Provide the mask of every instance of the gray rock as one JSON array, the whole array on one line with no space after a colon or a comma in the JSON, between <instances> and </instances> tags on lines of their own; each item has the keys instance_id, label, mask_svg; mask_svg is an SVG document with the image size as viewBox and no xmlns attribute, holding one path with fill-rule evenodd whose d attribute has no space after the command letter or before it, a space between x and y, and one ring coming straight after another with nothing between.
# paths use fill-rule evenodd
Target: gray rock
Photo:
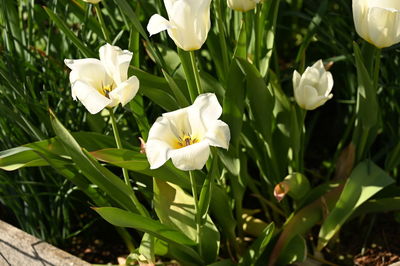
<instances>
[{"instance_id":1,"label":"gray rock","mask_svg":"<svg viewBox=\"0 0 400 266\"><path fill-rule=\"evenodd\" d=\"M90 264L74 256L51 245L42 240L36 238L0 220L0 266L79 266L89 266Z\"/></svg>"}]
</instances>

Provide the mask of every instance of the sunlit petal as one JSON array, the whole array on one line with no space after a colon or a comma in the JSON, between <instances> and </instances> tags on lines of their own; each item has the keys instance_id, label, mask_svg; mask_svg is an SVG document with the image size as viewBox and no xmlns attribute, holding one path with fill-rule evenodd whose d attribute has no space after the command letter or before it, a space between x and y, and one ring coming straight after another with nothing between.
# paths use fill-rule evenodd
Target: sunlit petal
<instances>
[{"instance_id":1,"label":"sunlit petal","mask_svg":"<svg viewBox=\"0 0 400 266\"><path fill-rule=\"evenodd\" d=\"M161 16L157 14L154 14L150 19L147 26L147 31L149 32L150 36L157 34L172 27L172 26L168 20Z\"/></svg>"},{"instance_id":2,"label":"sunlit petal","mask_svg":"<svg viewBox=\"0 0 400 266\"><path fill-rule=\"evenodd\" d=\"M139 87L139 81L136 76L132 76L126 81L119 84L119 86L109 93L110 100L111 99L116 99L123 106L125 105L133 99L138 91Z\"/></svg>"},{"instance_id":3,"label":"sunlit petal","mask_svg":"<svg viewBox=\"0 0 400 266\"><path fill-rule=\"evenodd\" d=\"M64 62L71 70L70 79L71 85L77 80L81 80L97 89L101 88L104 85L109 85L112 81L111 77L107 73L104 67L101 63L99 59L88 58L86 59L79 59L75 60L71 59L65 59Z\"/></svg>"},{"instance_id":4,"label":"sunlit petal","mask_svg":"<svg viewBox=\"0 0 400 266\"><path fill-rule=\"evenodd\" d=\"M203 168L210 154L210 150L209 146L207 142L203 141L180 149L171 150L167 153L172 160L175 167L181 170L187 171L190 170L199 170Z\"/></svg>"},{"instance_id":5,"label":"sunlit petal","mask_svg":"<svg viewBox=\"0 0 400 266\"><path fill-rule=\"evenodd\" d=\"M123 82L127 80L127 74L129 65L132 58L132 54L130 51L124 50L116 46L114 46L107 44L100 47L99 52L101 62L104 66L109 76L111 76L116 84L118 85Z\"/></svg>"},{"instance_id":6,"label":"sunlit petal","mask_svg":"<svg viewBox=\"0 0 400 266\"><path fill-rule=\"evenodd\" d=\"M220 148L228 149L229 145L230 137L230 133L229 126L224 122L220 120L216 120L216 121L210 123L207 129L207 132L204 138L208 141L211 146L222 147Z\"/></svg>"},{"instance_id":7,"label":"sunlit petal","mask_svg":"<svg viewBox=\"0 0 400 266\"><path fill-rule=\"evenodd\" d=\"M72 94L76 96L77 99L79 99L85 107L91 114L95 114L97 113L103 109L112 102L111 100L101 94L94 88L85 82L83 81L77 80L72 86Z\"/></svg>"}]
</instances>

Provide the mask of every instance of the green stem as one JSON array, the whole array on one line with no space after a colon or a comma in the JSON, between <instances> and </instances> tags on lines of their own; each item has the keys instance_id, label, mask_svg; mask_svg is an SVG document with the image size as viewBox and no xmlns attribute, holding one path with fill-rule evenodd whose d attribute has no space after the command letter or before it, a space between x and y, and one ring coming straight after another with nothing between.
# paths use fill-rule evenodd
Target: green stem
<instances>
[{"instance_id":1,"label":"green stem","mask_svg":"<svg viewBox=\"0 0 400 266\"><path fill-rule=\"evenodd\" d=\"M219 34L218 34L222 55L224 73L228 73L229 65L229 59L227 46L225 36L225 29L223 21L221 9L220 0L216 0L215 2L214 0L214 6L216 13L217 26L218 28Z\"/></svg>"},{"instance_id":2,"label":"green stem","mask_svg":"<svg viewBox=\"0 0 400 266\"><path fill-rule=\"evenodd\" d=\"M372 125L371 127L365 128L360 129L360 134L361 134L360 138L360 142L358 143L357 156L357 160L361 160L365 156L366 152L370 145L371 139L373 138L373 134ZM370 60L375 64L369 68L371 73L369 74L372 78L373 89L376 93L378 90L378 85L380 68L381 58L381 49L373 47L374 51L370 54L374 55L374 58ZM365 105L364 108L368 108Z\"/></svg>"},{"instance_id":3,"label":"green stem","mask_svg":"<svg viewBox=\"0 0 400 266\"><path fill-rule=\"evenodd\" d=\"M201 218L199 214L198 197L197 185L193 171L189 171L189 173L191 184L193 197L194 201L195 213L196 233L197 234L196 241L198 244L198 250L200 254L201 255L202 255L201 244L201 238L200 223Z\"/></svg>"},{"instance_id":4,"label":"green stem","mask_svg":"<svg viewBox=\"0 0 400 266\"><path fill-rule=\"evenodd\" d=\"M377 48L376 50L375 57L374 71L373 76L373 85L376 91L378 90L378 84L380 68L381 58L381 49Z\"/></svg>"},{"instance_id":5,"label":"green stem","mask_svg":"<svg viewBox=\"0 0 400 266\"><path fill-rule=\"evenodd\" d=\"M201 82L200 77L199 70L196 63L196 58L194 50L189 52L190 56L191 63L193 74L194 72L195 81L198 95L200 95L202 92Z\"/></svg>"},{"instance_id":6,"label":"green stem","mask_svg":"<svg viewBox=\"0 0 400 266\"><path fill-rule=\"evenodd\" d=\"M257 69L260 69L260 65L261 49L261 39L262 31L259 29L261 28L260 25L261 7L259 6L257 6L255 16L254 26L255 34L255 46L254 63Z\"/></svg>"},{"instance_id":7,"label":"green stem","mask_svg":"<svg viewBox=\"0 0 400 266\"><path fill-rule=\"evenodd\" d=\"M109 32L108 31L102 15L101 8L100 10L99 4L94 4L94 5L96 12L97 17L99 22L105 39L107 43L111 43L111 40L109 36Z\"/></svg>"},{"instance_id":8,"label":"green stem","mask_svg":"<svg viewBox=\"0 0 400 266\"><path fill-rule=\"evenodd\" d=\"M299 124L300 140L300 144L298 153L298 157L296 159L296 167L295 171L300 172L298 173L303 173L304 169L304 154L305 146L304 148L305 142L305 120L307 112L308 111L301 108L299 108L300 112L299 119Z\"/></svg>"},{"instance_id":9,"label":"green stem","mask_svg":"<svg viewBox=\"0 0 400 266\"><path fill-rule=\"evenodd\" d=\"M197 93L195 77L195 75L192 69L191 59L190 52L185 51L179 48L177 50L180 58L181 64L183 68L185 75L188 90L190 97L191 102L193 103L198 94Z\"/></svg>"},{"instance_id":10,"label":"green stem","mask_svg":"<svg viewBox=\"0 0 400 266\"><path fill-rule=\"evenodd\" d=\"M139 201L136 196L130 182L129 175L127 169L123 168L122 169L124 180L126 184L132 191L130 195L132 201L137 209L141 215L146 217L150 217L150 216L147 211ZM110 116L115 139L117 146L118 149L123 149L118 129L117 124L115 117L114 112L112 108L109 108Z\"/></svg>"}]
</instances>

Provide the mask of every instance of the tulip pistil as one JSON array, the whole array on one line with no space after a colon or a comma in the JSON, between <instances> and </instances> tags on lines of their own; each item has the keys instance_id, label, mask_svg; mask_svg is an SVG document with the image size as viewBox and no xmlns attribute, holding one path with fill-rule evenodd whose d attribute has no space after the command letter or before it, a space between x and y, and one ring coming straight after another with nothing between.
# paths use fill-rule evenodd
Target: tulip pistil
<instances>
[{"instance_id":1,"label":"tulip pistil","mask_svg":"<svg viewBox=\"0 0 400 266\"><path fill-rule=\"evenodd\" d=\"M106 97L109 98L109 94L113 89L114 85L113 87L113 83L112 85L102 86L100 93Z\"/></svg>"},{"instance_id":2,"label":"tulip pistil","mask_svg":"<svg viewBox=\"0 0 400 266\"><path fill-rule=\"evenodd\" d=\"M192 138L188 133L186 136L186 133L183 137L179 137L178 140L177 144L177 148L181 148L186 147L193 144L197 143L200 141L196 138Z\"/></svg>"}]
</instances>

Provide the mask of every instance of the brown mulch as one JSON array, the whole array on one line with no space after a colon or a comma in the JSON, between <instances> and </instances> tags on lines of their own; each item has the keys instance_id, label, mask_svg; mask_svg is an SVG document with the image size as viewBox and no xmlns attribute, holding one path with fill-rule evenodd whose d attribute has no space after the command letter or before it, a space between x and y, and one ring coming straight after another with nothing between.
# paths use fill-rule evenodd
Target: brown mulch
<instances>
[{"instance_id":1,"label":"brown mulch","mask_svg":"<svg viewBox=\"0 0 400 266\"><path fill-rule=\"evenodd\" d=\"M384 250L382 247L373 247L375 248L370 248L366 250L363 255L357 255L354 259L354 264L358 266L386 266L396 262L400 261L400 256L389 251Z\"/></svg>"},{"instance_id":2,"label":"brown mulch","mask_svg":"<svg viewBox=\"0 0 400 266\"><path fill-rule=\"evenodd\" d=\"M345 224L342 229L338 237L324 251L325 258L329 261L337 265L377 266L387 266L400 261L400 223L395 217L395 213L381 213L374 215L368 215L362 218L357 218Z\"/></svg>"}]
</instances>

